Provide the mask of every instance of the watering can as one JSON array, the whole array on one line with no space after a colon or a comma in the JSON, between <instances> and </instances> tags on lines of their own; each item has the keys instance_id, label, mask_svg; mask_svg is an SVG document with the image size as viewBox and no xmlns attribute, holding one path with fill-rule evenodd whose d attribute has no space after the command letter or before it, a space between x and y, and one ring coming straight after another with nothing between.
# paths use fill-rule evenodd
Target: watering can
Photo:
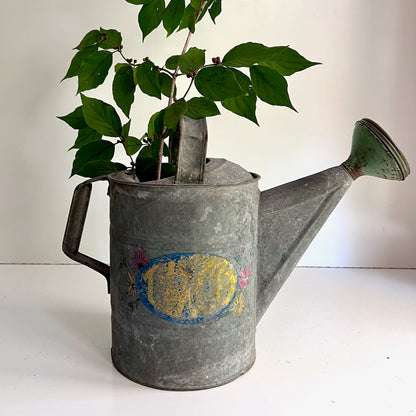
<instances>
[{"instance_id":1,"label":"watering can","mask_svg":"<svg viewBox=\"0 0 416 416\"><path fill-rule=\"evenodd\" d=\"M115 367L128 378L143 385L170 390L192 390L210 388L230 382L247 371L254 364L256 325L312 240L349 187L358 176L367 175L402 181L410 172L407 161L383 129L370 119L359 120L354 127L351 155L340 165L260 193L258 187L259 176L223 159L206 160L206 121L183 118L170 144L173 161L178 165L176 175L159 181L139 182L130 172L121 172L87 180L75 188L63 242L63 251L71 258L97 271L106 277L111 298L112 342L111 356ZM110 212L110 266L79 252L79 247L93 183L102 180L109 182Z\"/></svg>"}]
</instances>

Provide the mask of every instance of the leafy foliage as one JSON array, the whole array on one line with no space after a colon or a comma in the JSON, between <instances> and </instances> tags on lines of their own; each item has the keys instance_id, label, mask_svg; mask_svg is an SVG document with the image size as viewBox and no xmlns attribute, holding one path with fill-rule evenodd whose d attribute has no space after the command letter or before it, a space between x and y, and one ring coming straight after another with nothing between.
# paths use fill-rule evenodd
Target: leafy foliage
<instances>
[{"instance_id":1,"label":"leafy foliage","mask_svg":"<svg viewBox=\"0 0 416 416\"><path fill-rule=\"evenodd\" d=\"M161 99L160 76L160 72L158 68L150 61L146 61L139 65L135 68L134 79L137 84L143 93Z\"/></svg>"},{"instance_id":2,"label":"leafy foliage","mask_svg":"<svg viewBox=\"0 0 416 416\"><path fill-rule=\"evenodd\" d=\"M214 101L220 101L228 98L232 98L244 95L244 91L238 82L232 70L224 66L220 65L216 66L204 68L198 72L195 81L195 85L198 91L205 97Z\"/></svg>"},{"instance_id":3,"label":"leafy foliage","mask_svg":"<svg viewBox=\"0 0 416 416\"><path fill-rule=\"evenodd\" d=\"M167 33L167 36L171 35L176 29L179 25L182 19L185 9L185 0L171 0L170 2L164 11L162 18L164 27Z\"/></svg>"},{"instance_id":4,"label":"leafy foliage","mask_svg":"<svg viewBox=\"0 0 416 416\"><path fill-rule=\"evenodd\" d=\"M192 47L184 54L179 57L177 65L183 74L187 74L196 71L200 68L204 66L205 62L205 50L202 50L195 47Z\"/></svg>"},{"instance_id":5,"label":"leafy foliage","mask_svg":"<svg viewBox=\"0 0 416 416\"><path fill-rule=\"evenodd\" d=\"M164 14L165 8L165 4L164 0L154 0L147 3L141 8L138 18L139 25L142 32L143 40L144 40L146 36L150 34L153 30L157 28L161 22Z\"/></svg>"},{"instance_id":6,"label":"leafy foliage","mask_svg":"<svg viewBox=\"0 0 416 416\"><path fill-rule=\"evenodd\" d=\"M175 131L182 116L198 119L219 115L218 102L227 110L258 124L256 109L258 99L272 105L284 106L296 111L290 100L286 77L318 64L308 60L288 46L266 46L260 43L249 42L240 44L229 50L222 58L214 57L211 62L206 62L205 50L195 47L188 48L187 41L181 54L175 54L168 57L163 65L159 66L147 57L140 60L127 58L124 53L122 34L118 30L101 28L88 31L75 48L75 53L63 80L76 77L78 81L77 94L80 94L82 105L67 115L58 117L78 132L73 148L76 152L71 174L90 177L111 173L128 168L123 164L112 162L116 146L122 146L139 180L153 180L158 174L172 175L176 167L169 163L162 163L162 156L169 157L169 150L164 140ZM222 11L222 0L124 0L138 8L138 24L144 40L161 25L168 36L186 29L191 34L195 32L197 24L208 14L214 24ZM168 97L168 105L150 117L145 130L137 137L131 134L131 111L137 91L156 98ZM88 96L84 93L101 86L107 79L113 66L112 93L114 102L128 122L123 122L116 108L106 102ZM181 76L189 77L189 86L183 94L178 96L176 81ZM187 96L193 85L200 95L188 100ZM115 57L121 58L117 63Z\"/></svg>"},{"instance_id":7,"label":"leafy foliage","mask_svg":"<svg viewBox=\"0 0 416 416\"><path fill-rule=\"evenodd\" d=\"M194 97L187 102L188 105L186 115L191 118L195 119L199 119L207 117L215 116L221 114L216 104L212 101L204 97Z\"/></svg>"},{"instance_id":8,"label":"leafy foliage","mask_svg":"<svg viewBox=\"0 0 416 416\"><path fill-rule=\"evenodd\" d=\"M274 105L286 106L292 109L294 109L290 101L289 94L287 88L287 83L284 77L275 70L267 66L261 65L254 65L250 67L250 74L254 91L260 99L269 104Z\"/></svg>"},{"instance_id":9,"label":"leafy foliage","mask_svg":"<svg viewBox=\"0 0 416 416\"><path fill-rule=\"evenodd\" d=\"M73 163L73 167L72 171L71 176L77 174L81 174L83 169L88 163L98 161L111 161L114 154L114 144L109 141L102 140L89 143L80 148L77 152Z\"/></svg>"},{"instance_id":10,"label":"leafy foliage","mask_svg":"<svg viewBox=\"0 0 416 416\"><path fill-rule=\"evenodd\" d=\"M126 64L121 66L117 71L114 77L113 84L113 96L115 101L119 107L128 118L130 111L132 105L134 101L134 94L136 89L136 85L134 77L134 71L131 66Z\"/></svg>"},{"instance_id":11,"label":"leafy foliage","mask_svg":"<svg viewBox=\"0 0 416 416\"><path fill-rule=\"evenodd\" d=\"M119 137L122 132L122 126L121 121L115 109L110 105L100 100L81 95L82 103L83 103L82 110L84 118L88 126L100 133L100 134L111 137Z\"/></svg>"}]
</instances>

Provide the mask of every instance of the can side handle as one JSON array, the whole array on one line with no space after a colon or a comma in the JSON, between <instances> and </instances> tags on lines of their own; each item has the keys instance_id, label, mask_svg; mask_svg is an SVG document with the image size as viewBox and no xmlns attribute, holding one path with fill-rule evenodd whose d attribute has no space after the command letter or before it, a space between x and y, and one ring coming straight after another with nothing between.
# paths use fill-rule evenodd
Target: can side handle
<instances>
[{"instance_id":1,"label":"can side handle","mask_svg":"<svg viewBox=\"0 0 416 416\"><path fill-rule=\"evenodd\" d=\"M108 293L110 293L110 284L109 280L110 276L110 266L91 257L79 252L79 248L84 227L92 189L92 183L97 181L108 180L107 176L102 176L88 180L78 185L74 191L65 231L63 239L62 248L63 252L70 258L75 261L91 268L101 274L106 278L107 282Z\"/></svg>"},{"instance_id":2,"label":"can side handle","mask_svg":"<svg viewBox=\"0 0 416 416\"><path fill-rule=\"evenodd\" d=\"M174 184L196 184L204 182L204 173L206 161L207 145L208 135L206 118L198 119L192 119L183 115L180 121L176 132L172 135L170 140L171 162L176 166L176 170Z\"/></svg>"}]
</instances>

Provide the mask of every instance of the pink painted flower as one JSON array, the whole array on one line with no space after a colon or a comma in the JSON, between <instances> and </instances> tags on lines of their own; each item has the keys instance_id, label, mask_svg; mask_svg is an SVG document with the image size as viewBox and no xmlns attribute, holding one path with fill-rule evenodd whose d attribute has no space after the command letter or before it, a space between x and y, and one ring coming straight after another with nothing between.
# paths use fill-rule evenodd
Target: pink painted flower
<instances>
[{"instance_id":1,"label":"pink painted flower","mask_svg":"<svg viewBox=\"0 0 416 416\"><path fill-rule=\"evenodd\" d=\"M241 289L248 286L249 282L249 279L247 278L245 279L243 279L239 281L239 285Z\"/></svg>"},{"instance_id":2,"label":"pink painted flower","mask_svg":"<svg viewBox=\"0 0 416 416\"><path fill-rule=\"evenodd\" d=\"M150 260L146 252L140 248L139 248L136 255L134 256L133 261L133 265L135 272L136 272L147 263L150 261Z\"/></svg>"},{"instance_id":3,"label":"pink painted flower","mask_svg":"<svg viewBox=\"0 0 416 416\"><path fill-rule=\"evenodd\" d=\"M241 278L248 278L250 275L250 270L248 269L244 269L240 271L239 276Z\"/></svg>"},{"instance_id":4,"label":"pink painted flower","mask_svg":"<svg viewBox=\"0 0 416 416\"><path fill-rule=\"evenodd\" d=\"M238 284L240 289L244 289L243 288L248 286L249 282L250 270L248 269L244 269L240 271L239 275L239 279Z\"/></svg>"}]
</instances>

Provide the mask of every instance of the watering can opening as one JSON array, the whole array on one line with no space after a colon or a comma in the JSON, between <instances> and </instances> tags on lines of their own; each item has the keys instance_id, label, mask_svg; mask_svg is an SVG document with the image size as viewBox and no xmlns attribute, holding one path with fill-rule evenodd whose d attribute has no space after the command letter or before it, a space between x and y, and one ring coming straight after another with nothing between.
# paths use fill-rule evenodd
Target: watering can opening
<instances>
[{"instance_id":1,"label":"watering can opening","mask_svg":"<svg viewBox=\"0 0 416 416\"><path fill-rule=\"evenodd\" d=\"M341 165L349 172L353 179L366 175L393 180L403 180L410 174L410 168L406 159L387 133L375 122L367 118L361 120L356 122L355 128L353 134L353 139L350 157Z\"/></svg>"}]
</instances>

